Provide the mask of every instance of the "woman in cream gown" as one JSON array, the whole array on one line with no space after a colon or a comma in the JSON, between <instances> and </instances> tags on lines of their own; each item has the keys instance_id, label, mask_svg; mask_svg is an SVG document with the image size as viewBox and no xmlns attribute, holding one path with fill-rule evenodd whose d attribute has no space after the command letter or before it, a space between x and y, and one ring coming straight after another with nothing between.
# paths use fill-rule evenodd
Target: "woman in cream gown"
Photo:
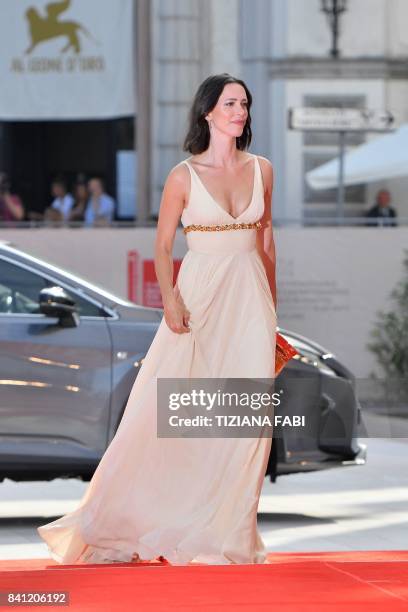
<instances>
[{"instance_id":1,"label":"woman in cream gown","mask_svg":"<svg viewBox=\"0 0 408 612\"><path fill-rule=\"evenodd\" d=\"M161 438L157 437L156 388L158 378L274 378L276 327L275 253L271 222L272 167L267 159L244 152L251 139L250 122L251 93L241 80L223 74L209 77L199 86L190 113L190 128L183 147L195 155L177 165L169 174L163 192L156 239L156 269L164 305L164 316L134 384L120 425L76 510L38 529L54 559L61 563L101 563L163 559L174 565L199 563L218 564L266 563L266 551L257 526L257 509L272 442L271 437L230 438ZM188 248L173 288L172 244L180 218L185 229Z\"/></svg>"}]
</instances>

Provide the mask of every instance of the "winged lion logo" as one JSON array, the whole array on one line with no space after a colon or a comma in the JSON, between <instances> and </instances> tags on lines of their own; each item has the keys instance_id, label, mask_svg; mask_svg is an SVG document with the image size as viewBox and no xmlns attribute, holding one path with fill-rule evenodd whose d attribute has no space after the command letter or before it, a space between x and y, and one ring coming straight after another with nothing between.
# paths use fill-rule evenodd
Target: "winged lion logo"
<instances>
[{"instance_id":1,"label":"winged lion logo","mask_svg":"<svg viewBox=\"0 0 408 612\"><path fill-rule=\"evenodd\" d=\"M28 8L25 15L28 21L31 43L25 54L30 54L38 44L51 39L59 37L65 37L67 41L66 46L61 50L62 54L72 48L75 53L80 53L81 49L80 39L78 33L82 32L88 37L94 40L89 31L82 25L76 21L60 20L60 15L68 9L72 0L64 0L57 2L51 2L46 5L46 16L41 15L39 11L34 7Z\"/></svg>"}]
</instances>

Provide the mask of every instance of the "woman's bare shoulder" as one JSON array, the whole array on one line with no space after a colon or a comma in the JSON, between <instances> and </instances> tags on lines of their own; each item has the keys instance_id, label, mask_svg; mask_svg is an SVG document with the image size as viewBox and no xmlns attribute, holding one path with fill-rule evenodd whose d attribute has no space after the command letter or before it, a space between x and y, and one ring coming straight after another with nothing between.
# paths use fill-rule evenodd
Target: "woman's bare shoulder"
<instances>
[{"instance_id":1,"label":"woman's bare shoulder","mask_svg":"<svg viewBox=\"0 0 408 612\"><path fill-rule=\"evenodd\" d=\"M185 163L182 161L172 167L167 176L166 183L169 187L180 188L184 189L189 186L190 174L189 169Z\"/></svg>"},{"instance_id":2,"label":"woman's bare shoulder","mask_svg":"<svg viewBox=\"0 0 408 612\"><path fill-rule=\"evenodd\" d=\"M273 165L269 159L260 155L257 155L261 169L263 179L265 187L265 190L271 191L273 186L274 174Z\"/></svg>"},{"instance_id":3,"label":"woman's bare shoulder","mask_svg":"<svg viewBox=\"0 0 408 612\"><path fill-rule=\"evenodd\" d=\"M273 166L270 160L267 158L263 156L259 155L257 155L257 157L260 163L262 169L265 169L265 171L273 172Z\"/></svg>"},{"instance_id":4,"label":"woman's bare shoulder","mask_svg":"<svg viewBox=\"0 0 408 612\"><path fill-rule=\"evenodd\" d=\"M170 169L166 178L164 188L163 190L164 196L174 202L179 201L185 205L188 199L190 190L190 173L186 164L181 161Z\"/></svg>"}]
</instances>

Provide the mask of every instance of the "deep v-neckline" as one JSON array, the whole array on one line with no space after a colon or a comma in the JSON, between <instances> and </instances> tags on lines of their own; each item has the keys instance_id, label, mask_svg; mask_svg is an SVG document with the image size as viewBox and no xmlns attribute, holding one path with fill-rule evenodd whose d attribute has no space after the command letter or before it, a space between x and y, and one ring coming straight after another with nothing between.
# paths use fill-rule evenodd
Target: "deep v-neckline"
<instances>
[{"instance_id":1,"label":"deep v-neckline","mask_svg":"<svg viewBox=\"0 0 408 612\"><path fill-rule=\"evenodd\" d=\"M251 154L254 160L253 185L251 198L249 203L245 209L236 217L232 215L222 206L219 203L212 195L207 188L199 175L192 165L188 160L185 160L194 173L202 187L213 203L223 212L236 222L239 219L249 210L252 205L254 199L256 182L257 175L256 177L257 170L256 166L257 162L257 157L258 156Z\"/></svg>"}]
</instances>

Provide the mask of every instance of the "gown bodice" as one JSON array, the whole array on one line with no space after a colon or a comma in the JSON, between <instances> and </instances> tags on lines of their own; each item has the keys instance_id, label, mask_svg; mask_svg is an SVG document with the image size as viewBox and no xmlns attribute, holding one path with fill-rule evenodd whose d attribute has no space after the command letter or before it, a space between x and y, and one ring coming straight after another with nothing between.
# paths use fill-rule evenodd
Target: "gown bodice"
<instances>
[{"instance_id":1,"label":"gown bodice","mask_svg":"<svg viewBox=\"0 0 408 612\"><path fill-rule=\"evenodd\" d=\"M184 228L190 225L204 225L211 226L254 223L260 220L264 212L264 193L262 176L259 161L257 155L252 155L254 159L254 178L252 196L248 206L236 218L229 213L213 198L188 160L183 160L190 172L191 184L188 202L181 216L181 221ZM189 250L204 252L229 252L254 249L256 242L256 229L230 229L218 231L193 231L186 234Z\"/></svg>"}]
</instances>

